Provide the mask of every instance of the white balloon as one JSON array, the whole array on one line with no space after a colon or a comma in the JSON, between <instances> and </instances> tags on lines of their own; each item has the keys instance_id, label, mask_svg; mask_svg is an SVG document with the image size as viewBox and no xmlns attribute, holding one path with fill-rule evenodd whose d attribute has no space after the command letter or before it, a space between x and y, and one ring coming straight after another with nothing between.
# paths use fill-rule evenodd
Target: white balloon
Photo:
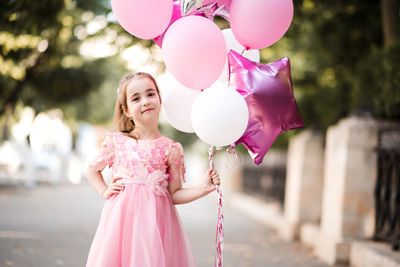
<instances>
[{"instance_id":1,"label":"white balloon","mask_svg":"<svg viewBox=\"0 0 400 267\"><path fill-rule=\"evenodd\" d=\"M233 50L238 53L250 60L256 62L260 62L260 54L259 50L255 49L253 49L245 50L245 47L238 42L234 36L232 31L230 27L226 29L222 30L223 35L225 39L227 48L227 51ZM218 80L222 82L227 82L229 78L228 58L227 60L224 69Z\"/></svg>"},{"instance_id":2,"label":"white balloon","mask_svg":"<svg viewBox=\"0 0 400 267\"><path fill-rule=\"evenodd\" d=\"M163 94L163 110L166 118L168 122L175 128L183 132L192 133L194 132L191 122L191 118L190 115L193 103L196 97L200 94L200 90L190 89L176 82L172 87Z\"/></svg>"},{"instance_id":3,"label":"white balloon","mask_svg":"<svg viewBox=\"0 0 400 267\"><path fill-rule=\"evenodd\" d=\"M235 89L217 85L205 90L197 96L192 106L191 117L192 125L197 136L206 143L213 146L224 146L232 144L240 138L247 128L249 116L247 105L243 97Z\"/></svg>"}]
</instances>

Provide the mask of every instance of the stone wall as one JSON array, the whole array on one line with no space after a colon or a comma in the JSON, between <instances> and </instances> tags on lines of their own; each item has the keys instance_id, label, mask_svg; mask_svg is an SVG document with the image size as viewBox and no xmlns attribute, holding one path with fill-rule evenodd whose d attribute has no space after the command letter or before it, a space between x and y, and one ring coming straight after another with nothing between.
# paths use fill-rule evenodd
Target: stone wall
<instances>
[{"instance_id":1,"label":"stone wall","mask_svg":"<svg viewBox=\"0 0 400 267\"><path fill-rule=\"evenodd\" d=\"M290 141L288 153L285 202L284 209L284 215L287 225L283 229L282 234L286 239L290 240L294 239L298 236L300 224L308 222L315 223L319 223L321 215L322 183L323 163L324 155L322 135L318 132L306 130L301 133Z\"/></svg>"}]
</instances>

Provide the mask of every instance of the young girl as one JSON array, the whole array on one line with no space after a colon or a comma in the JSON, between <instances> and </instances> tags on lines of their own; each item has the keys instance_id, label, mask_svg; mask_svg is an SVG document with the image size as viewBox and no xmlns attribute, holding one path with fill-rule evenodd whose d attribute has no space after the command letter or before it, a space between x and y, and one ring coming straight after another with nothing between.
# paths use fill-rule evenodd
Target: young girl
<instances>
[{"instance_id":1,"label":"young girl","mask_svg":"<svg viewBox=\"0 0 400 267\"><path fill-rule=\"evenodd\" d=\"M191 188L182 188L182 182L185 181L184 173L185 171L182 145L160 134L158 127L158 120L161 107L161 102L159 89L153 77L149 74L140 72L128 75L121 80L116 103L114 121L117 131L107 134L102 144L98 157L89 166L86 173L89 182L100 195L107 200L104 205L98 227L88 255L87 267L182 267L195 266L191 248L174 205L187 203L204 196L215 190L215 186L220 184L219 176L215 170L211 169L207 170L205 183L199 186ZM104 181L101 172L107 165L113 169L113 180L109 186Z\"/></svg>"}]
</instances>

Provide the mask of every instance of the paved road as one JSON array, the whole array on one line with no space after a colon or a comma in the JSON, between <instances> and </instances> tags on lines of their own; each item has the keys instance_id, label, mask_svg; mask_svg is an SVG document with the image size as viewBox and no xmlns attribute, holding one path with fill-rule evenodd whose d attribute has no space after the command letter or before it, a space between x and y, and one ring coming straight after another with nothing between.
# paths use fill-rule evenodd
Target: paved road
<instances>
[{"instance_id":1,"label":"paved road","mask_svg":"<svg viewBox=\"0 0 400 267\"><path fill-rule=\"evenodd\" d=\"M32 189L25 188L21 186L0 186L0 266L29 266L42 267L64 266L73 267L84 266L89 248L99 219L101 208L104 202L89 185L85 184L77 186L71 185L42 185ZM224 266L328 266L313 257L309 250L297 243L289 243L281 241L275 232L252 220L226 205L224 209L225 226ZM213 266L214 260L214 248L216 220L216 196L214 193L209 196L195 202L178 207L184 225L190 238L197 263L199 267Z\"/></svg>"}]
</instances>

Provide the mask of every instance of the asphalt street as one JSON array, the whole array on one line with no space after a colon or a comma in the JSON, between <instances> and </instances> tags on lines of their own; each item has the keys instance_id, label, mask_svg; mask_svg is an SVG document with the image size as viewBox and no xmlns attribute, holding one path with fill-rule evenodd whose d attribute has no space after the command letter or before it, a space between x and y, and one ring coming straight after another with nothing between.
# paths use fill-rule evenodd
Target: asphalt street
<instances>
[{"instance_id":1,"label":"asphalt street","mask_svg":"<svg viewBox=\"0 0 400 267\"><path fill-rule=\"evenodd\" d=\"M96 229L102 206L104 202L86 182L80 185L66 184L62 185L40 184L32 189L16 185L0 185L0 266L14 266L23 267L27 266L42 267L64 266L73 267L84 266L90 245ZM247 217L226 203L224 207L225 222L224 259L224 266L328 266L313 256L309 249L298 243L293 243L282 241L275 232L263 225ZM198 267L214 266L215 236L217 213L216 196L215 192L206 197L188 204L177 206L180 215L191 242Z\"/></svg>"}]
</instances>

